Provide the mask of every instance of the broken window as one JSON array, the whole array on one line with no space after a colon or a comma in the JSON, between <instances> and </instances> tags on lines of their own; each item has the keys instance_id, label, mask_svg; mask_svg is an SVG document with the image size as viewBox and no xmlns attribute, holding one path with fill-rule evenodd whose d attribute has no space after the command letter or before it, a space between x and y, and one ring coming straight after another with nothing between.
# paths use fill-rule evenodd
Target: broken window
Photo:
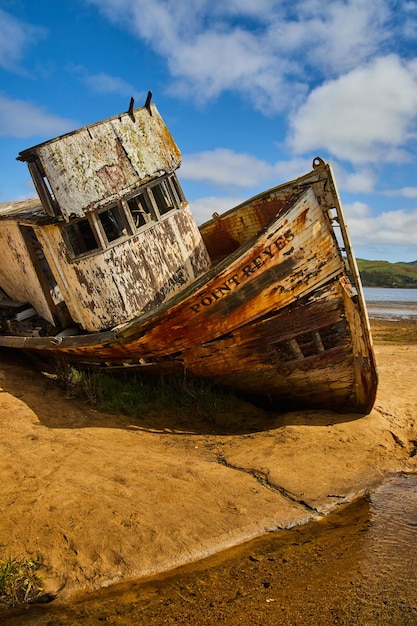
<instances>
[{"instance_id":1,"label":"broken window","mask_svg":"<svg viewBox=\"0 0 417 626\"><path fill-rule=\"evenodd\" d=\"M181 203L184 199L184 196L177 181L174 175L149 188L156 204L159 214L162 215L173 209L177 209L181 207Z\"/></svg>"},{"instance_id":2,"label":"broken window","mask_svg":"<svg viewBox=\"0 0 417 626\"><path fill-rule=\"evenodd\" d=\"M154 217L149 200L145 193L141 193L127 200L127 203L133 219L136 228L139 228L153 221Z\"/></svg>"},{"instance_id":3,"label":"broken window","mask_svg":"<svg viewBox=\"0 0 417 626\"><path fill-rule=\"evenodd\" d=\"M129 209L136 228L140 228L156 220L161 216L174 209L179 209L185 198L180 186L174 174L157 183L145 188L138 194L126 200Z\"/></svg>"},{"instance_id":4,"label":"broken window","mask_svg":"<svg viewBox=\"0 0 417 626\"><path fill-rule=\"evenodd\" d=\"M181 187L177 178L175 174L171 175L167 180L174 194L174 196L176 195L178 199L178 203L180 204L185 201L185 197Z\"/></svg>"},{"instance_id":5,"label":"broken window","mask_svg":"<svg viewBox=\"0 0 417 626\"><path fill-rule=\"evenodd\" d=\"M98 216L100 223L103 229L108 242L112 242L121 237L128 235L127 224L119 206L116 205L105 211L99 213Z\"/></svg>"},{"instance_id":6,"label":"broken window","mask_svg":"<svg viewBox=\"0 0 417 626\"><path fill-rule=\"evenodd\" d=\"M67 238L75 256L77 256L99 249L99 244L95 236L93 229L88 219L83 219L67 226L65 230Z\"/></svg>"},{"instance_id":7,"label":"broken window","mask_svg":"<svg viewBox=\"0 0 417 626\"><path fill-rule=\"evenodd\" d=\"M156 222L163 215L172 210L180 208L185 199L180 186L174 174L165 178L152 186L141 188L140 193L122 200L120 204L116 204L98 212L91 212L88 218L77 220L65 227L64 232L67 243L72 250L75 258L100 249L104 250L113 242L121 238L131 236L135 230Z\"/></svg>"},{"instance_id":8,"label":"broken window","mask_svg":"<svg viewBox=\"0 0 417 626\"><path fill-rule=\"evenodd\" d=\"M168 192L168 188L165 181L161 181L163 182L150 188L150 192L153 196L156 203L159 214L162 215L174 208L174 204Z\"/></svg>"}]
</instances>

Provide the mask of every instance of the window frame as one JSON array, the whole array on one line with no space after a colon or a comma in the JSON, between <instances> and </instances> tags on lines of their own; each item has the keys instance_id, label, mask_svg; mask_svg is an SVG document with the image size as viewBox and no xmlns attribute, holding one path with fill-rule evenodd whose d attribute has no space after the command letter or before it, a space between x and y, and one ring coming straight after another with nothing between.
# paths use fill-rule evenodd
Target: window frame
<instances>
[{"instance_id":1,"label":"window frame","mask_svg":"<svg viewBox=\"0 0 417 626\"><path fill-rule=\"evenodd\" d=\"M104 248L110 247L121 239L126 238L132 235L131 229L123 204L116 203L96 212L92 213L92 219L97 227L104 243ZM108 232L102 218L107 212L109 214L114 213L113 218L119 230L120 234L110 239Z\"/></svg>"},{"instance_id":2,"label":"window frame","mask_svg":"<svg viewBox=\"0 0 417 626\"><path fill-rule=\"evenodd\" d=\"M89 213L80 218L71 221L63 226L63 238L74 261L106 250L123 241L135 236L139 233L154 226L159 222L163 220L169 215L183 207L185 200L185 196L174 172L137 189L132 193L111 204ZM77 253L73 245L70 230L83 221L87 223L98 246ZM114 212L113 218L119 231L120 235L109 239L109 233L102 217L106 213L110 214ZM138 210L143 216L144 223L138 224L134 216L135 211L131 204L134 200L139 198L146 210L142 212ZM157 199L158 194L164 197L165 207L159 207Z\"/></svg>"},{"instance_id":3,"label":"window frame","mask_svg":"<svg viewBox=\"0 0 417 626\"><path fill-rule=\"evenodd\" d=\"M65 242L73 258L73 260L89 256L101 250L103 246L102 238L99 237L96 229L95 229L90 216L88 216L72 221L62 229ZM70 233L71 229L75 229L84 221L89 227L97 245L95 248L88 248L84 251L78 252L73 243L73 237ZM73 236L78 238L78 234L76 232ZM85 242L84 237L83 240Z\"/></svg>"},{"instance_id":4,"label":"window frame","mask_svg":"<svg viewBox=\"0 0 417 626\"><path fill-rule=\"evenodd\" d=\"M133 232L135 233L139 232L148 227L158 222L158 216L155 210L152 202L147 193L146 188L140 188L139 190L124 199L123 203L126 204L126 211L128 216L132 222ZM137 213L141 215L147 215L143 217L144 223L138 225L134 216L134 211L130 204L133 201L138 199L139 197L143 198L143 202L141 202L147 210L143 211L137 210Z\"/></svg>"},{"instance_id":5,"label":"window frame","mask_svg":"<svg viewBox=\"0 0 417 626\"><path fill-rule=\"evenodd\" d=\"M58 206L53 192L41 162L37 156L27 162L28 169L33 181L36 190L47 214L51 217L56 217L58 213Z\"/></svg>"}]
</instances>

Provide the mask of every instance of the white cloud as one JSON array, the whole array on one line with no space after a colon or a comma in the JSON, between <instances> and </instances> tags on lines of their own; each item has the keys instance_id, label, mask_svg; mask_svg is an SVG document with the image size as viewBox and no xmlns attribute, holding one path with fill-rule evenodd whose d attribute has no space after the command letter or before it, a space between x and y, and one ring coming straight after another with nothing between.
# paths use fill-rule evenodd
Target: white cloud
<instances>
[{"instance_id":1,"label":"white cloud","mask_svg":"<svg viewBox=\"0 0 417 626\"><path fill-rule=\"evenodd\" d=\"M360 201L356 201L352 203L348 203L344 204L344 211L347 217L349 222L354 219L359 219L361 220L372 216L372 210L367 204Z\"/></svg>"},{"instance_id":2,"label":"white cloud","mask_svg":"<svg viewBox=\"0 0 417 626\"><path fill-rule=\"evenodd\" d=\"M60 117L49 113L43 109L29 102L21 100L12 100L0 94L0 135L4 136L24 138L41 135L54 136L70 131L79 126L79 123L73 120Z\"/></svg>"},{"instance_id":3,"label":"white cloud","mask_svg":"<svg viewBox=\"0 0 417 626\"><path fill-rule=\"evenodd\" d=\"M253 106L267 113L276 112L292 105L306 92L308 83L320 76L348 70L370 58L381 42L393 35L388 28L390 0L379 0L378 4L365 0L335 0L330 4L312 0L295 0L291 3L263 0L256 3L251 0L234 0L229 3L214 3L210 0L201 0L191 3L185 0L88 0L113 21L123 25L149 44L166 60L173 78L170 88L183 96L203 102L216 97L224 90L231 90L250 100Z\"/></svg>"},{"instance_id":4,"label":"white cloud","mask_svg":"<svg viewBox=\"0 0 417 626\"><path fill-rule=\"evenodd\" d=\"M232 0L226 3L198 0L192 3L186 0L85 0L97 7L109 19L128 29L165 59L171 75L171 82L166 86L170 93L203 104L228 91L237 94L254 108L270 116L286 110L292 123L287 143L295 155L323 153L340 161L357 164L356 172L338 175L340 189L354 193L371 193L378 183L370 168L377 162L403 162L409 159L417 133L417 60L402 59L389 51L407 50L398 43L414 37L417 20L417 3L412 1L380 0L335 0L328 4L319 0L294 0L290 3L277 0ZM190 178L226 185L251 186L251 180L275 182L276 164L262 163L248 155L233 156L219 152L198 156L192 165L185 157L183 169ZM239 182L237 175L239 168L245 173ZM386 50L386 56L377 56Z\"/></svg>"},{"instance_id":5,"label":"white cloud","mask_svg":"<svg viewBox=\"0 0 417 626\"><path fill-rule=\"evenodd\" d=\"M400 190L400 195L407 198L417 198L417 187L405 187L401 189Z\"/></svg>"},{"instance_id":6,"label":"white cloud","mask_svg":"<svg viewBox=\"0 0 417 626\"><path fill-rule=\"evenodd\" d=\"M326 83L313 91L305 103L293 116L289 143L296 153L302 153L308 150L323 148L340 159L360 163L376 161L399 162L406 160L407 154L404 149L408 142L415 139L417 115L417 79L416 62L404 63L395 54L383 58L379 58L366 66L358 68L335 80Z\"/></svg>"},{"instance_id":7,"label":"white cloud","mask_svg":"<svg viewBox=\"0 0 417 626\"><path fill-rule=\"evenodd\" d=\"M385 1L373 2L362 0L334 1L330 3L324 3L320 0L303 0L295 3L296 19L288 19L282 22L278 21L271 30L272 35L276 34L283 41L283 53L290 51L294 54L305 54L304 62L306 67L321 68L321 72L332 74L349 70L370 57L377 50L380 43L391 35L386 23L389 17L389 3Z\"/></svg>"},{"instance_id":8,"label":"white cloud","mask_svg":"<svg viewBox=\"0 0 417 626\"><path fill-rule=\"evenodd\" d=\"M402 210L384 212L377 216L372 215L368 208L360 203L355 203L355 205L345 205L346 215L350 214L349 221L349 231L354 244L362 246L366 245L371 246L386 244L406 246L417 246L417 208L409 212Z\"/></svg>"},{"instance_id":9,"label":"white cloud","mask_svg":"<svg viewBox=\"0 0 417 626\"><path fill-rule=\"evenodd\" d=\"M252 187L273 176L273 166L249 154L241 153L237 153L228 149L220 148L215 150L198 153L196 154L184 155L181 170L181 177L190 180L196 180L208 182L212 184L241 187Z\"/></svg>"},{"instance_id":10,"label":"white cloud","mask_svg":"<svg viewBox=\"0 0 417 626\"><path fill-rule=\"evenodd\" d=\"M20 21L0 8L0 30L1 34L0 41L0 66L7 70L18 71L18 64L27 48L31 44L46 36L46 30L41 27L31 25Z\"/></svg>"},{"instance_id":11,"label":"white cloud","mask_svg":"<svg viewBox=\"0 0 417 626\"><path fill-rule=\"evenodd\" d=\"M176 85L176 90L183 94L191 89L201 102L217 96L224 90L242 91L250 95L252 102L259 108L263 108L272 102L278 108L287 103L288 95L284 88L282 75L285 73L282 61L273 64L268 51L264 49L256 35L237 28L232 32L207 32L196 35L192 41L182 43L170 57L169 64L172 75L181 80Z\"/></svg>"},{"instance_id":12,"label":"white cloud","mask_svg":"<svg viewBox=\"0 0 417 626\"><path fill-rule=\"evenodd\" d=\"M290 181L297 178L302 175L307 173L313 169L312 163L312 159L306 158L294 158L287 161L280 161L275 163L273 167L275 179L277 180L276 185Z\"/></svg>"},{"instance_id":13,"label":"white cloud","mask_svg":"<svg viewBox=\"0 0 417 626\"><path fill-rule=\"evenodd\" d=\"M375 188L377 178L374 172L368 168L363 168L357 171L347 172L337 161L334 165L335 176L337 181L338 187L345 192L354 193L371 193Z\"/></svg>"},{"instance_id":14,"label":"white cloud","mask_svg":"<svg viewBox=\"0 0 417 626\"><path fill-rule=\"evenodd\" d=\"M256 19L257 20L262 19L263 16L269 16L276 11L276 0L257 0L254 3L254 0L228 0L228 2L219 3L218 7L214 7L214 10L218 12L220 15L243 16L248 16Z\"/></svg>"},{"instance_id":15,"label":"white cloud","mask_svg":"<svg viewBox=\"0 0 417 626\"><path fill-rule=\"evenodd\" d=\"M262 185L273 186L292 180L312 170L312 159L306 158L295 158L271 164L248 153L238 153L226 148L219 148L214 150L184 155L180 173L181 179L205 182L215 186L226 187L254 188ZM374 189L376 181L376 176L370 169L348 172L336 162L334 168L339 189L345 192L356 193L371 193Z\"/></svg>"},{"instance_id":16,"label":"white cloud","mask_svg":"<svg viewBox=\"0 0 417 626\"><path fill-rule=\"evenodd\" d=\"M145 102L147 92L137 90L132 83L120 77L109 74L105 72L101 72L94 74L90 74L88 70L85 66L77 64L68 64L66 68L68 72L74 75L85 84L93 91L100 94L112 94L114 93L127 98L133 96L136 100Z\"/></svg>"},{"instance_id":17,"label":"white cloud","mask_svg":"<svg viewBox=\"0 0 417 626\"><path fill-rule=\"evenodd\" d=\"M190 201L190 207L197 223L197 224L201 224L211 219L214 213L221 214L238 205L243 202L245 198L235 197L222 197L212 196L210 197L205 197Z\"/></svg>"},{"instance_id":18,"label":"white cloud","mask_svg":"<svg viewBox=\"0 0 417 626\"><path fill-rule=\"evenodd\" d=\"M247 154L236 153L230 150L220 149L186 156L179 176L183 179L208 182L209 184L227 187L259 187L266 179L269 187L293 179L311 170L311 160L299 159L271 164ZM391 245L398 248L398 259L401 259L401 246L417 246L417 209L409 212L403 210L389 211L376 215L369 205L361 201L356 201L351 203L344 203L344 210L347 220L350 234L355 247L366 248L368 258L370 250L374 250L374 254L378 254L379 247ZM248 194L238 197L210 196L190 201L191 208L198 224L210 219L215 211L220 214L239 204L248 198ZM339 187L342 191L367 193L373 191L375 176L369 171L347 172L337 163L335 169ZM404 196L417 197L417 188L405 188L401 191Z\"/></svg>"},{"instance_id":19,"label":"white cloud","mask_svg":"<svg viewBox=\"0 0 417 626\"><path fill-rule=\"evenodd\" d=\"M83 79L86 84L94 91L101 94L112 93L118 94L119 96L133 97L144 102L146 97L146 93L139 91L129 82L119 77L110 75L104 72L99 72L101 73L90 75L86 75Z\"/></svg>"},{"instance_id":20,"label":"white cloud","mask_svg":"<svg viewBox=\"0 0 417 626\"><path fill-rule=\"evenodd\" d=\"M404 7L403 30L403 35L405 39L415 40L417 33L417 3L412 1L410 2L404 2Z\"/></svg>"},{"instance_id":21,"label":"white cloud","mask_svg":"<svg viewBox=\"0 0 417 626\"><path fill-rule=\"evenodd\" d=\"M396 196L413 199L417 197L417 187L403 187L403 188L392 190L386 191L385 190L384 195L389 196Z\"/></svg>"},{"instance_id":22,"label":"white cloud","mask_svg":"<svg viewBox=\"0 0 417 626\"><path fill-rule=\"evenodd\" d=\"M277 185L296 178L312 169L312 163L310 159L299 158L287 161L281 161L271 164L247 153L238 153L228 149L220 148L210 151L206 151L199 153L184 155L180 173L181 178L186 180L203 181L210 184L226 187L238 187L243 188L258 187L263 184L270 186Z\"/></svg>"},{"instance_id":23,"label":"white cloud","mask_svg":"<svg viewBox=\"0 0 417 626\"><path fill-rule=\"evenodd\" d=\"M243 188L258 187L263 184L274 186L294 179L312 170L312 159L306 158L295 158L284 161L278 161L272 164L247 153L238 153L226 148L221 148L213 150L184 155L180 175L185 180L199 181L225 187L238 187ZM374 189L376 181L376 176L370 169L348 172L336 162L334 168L339 189L345 192L356 193L371 193Z\"/></svg>"}]
</instances>

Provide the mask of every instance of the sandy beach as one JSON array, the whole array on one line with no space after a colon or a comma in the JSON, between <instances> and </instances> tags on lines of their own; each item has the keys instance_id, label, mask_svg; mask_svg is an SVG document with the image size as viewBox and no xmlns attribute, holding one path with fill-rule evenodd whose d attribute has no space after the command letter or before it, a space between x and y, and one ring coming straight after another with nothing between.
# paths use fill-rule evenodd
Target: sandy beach
<instances>
[{"instance_id":1,"label":"sandy beach","mask_svg":"<svg viewBox=\"0 0 417 626\"><path fill-rule=\"evenodd\" d=\"M248 404L240 409L239 414L223 414L203 423L191 415L146 415L136 419L98 411L84 402L66 399L50 380L21 359L8 354L0 356L0 448L0 471L2 478L0 541L4 554L41 560L45 591L57 594L57 601L67 601L80 591L90 591L119 582L161 572L205 557L274 529L286 529L320 517L378 485L390 472L417 472L417 401L415 387L417 376L417 345L415 323L372 323L380 381L375 407L368 416L344 415L323 411L301 411L282 414L269 414Z\"/></svg>"}]
</instances>

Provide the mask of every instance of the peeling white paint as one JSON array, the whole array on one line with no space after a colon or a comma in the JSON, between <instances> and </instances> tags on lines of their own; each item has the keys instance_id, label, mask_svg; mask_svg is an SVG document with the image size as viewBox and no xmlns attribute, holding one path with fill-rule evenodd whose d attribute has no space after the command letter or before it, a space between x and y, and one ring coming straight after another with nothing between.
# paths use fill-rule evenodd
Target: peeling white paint
<instances>
[{"instance_id":1,"label":"peeling white paint","mask_svg":"<svg viewBox=\"0 0 417 626\"><path fill-rule=\"evenodd\" d=\"M154 304L158 304L182 289L210 267L210 261L191 212L187 206L182 209L174 211L151 228L140 232L122 242L88 256L70 261L62 252L65 245L59 227L48 227L48 245L45 249L45 253L57 279L73 320L89 331L103 330L128 320Z\"/></svg>"},{"instance_id":2,"label":"peeling white paint","mask_svg":"<svg viewBox=\"0 0 417 626\"><path fill-rule=\"evenodd\" d=\"M152 116L145 107L134 110L135 122L128 113L98 123L34 147L22 153L22 159L38 158L45 172L48 182L65 220L84 216L86 212L110 202L117 197L121 197L141 184L164 173L173 172L181 164L181 156L178 148L154 105L151 105Z\"/></svg>"}]
</instances>

